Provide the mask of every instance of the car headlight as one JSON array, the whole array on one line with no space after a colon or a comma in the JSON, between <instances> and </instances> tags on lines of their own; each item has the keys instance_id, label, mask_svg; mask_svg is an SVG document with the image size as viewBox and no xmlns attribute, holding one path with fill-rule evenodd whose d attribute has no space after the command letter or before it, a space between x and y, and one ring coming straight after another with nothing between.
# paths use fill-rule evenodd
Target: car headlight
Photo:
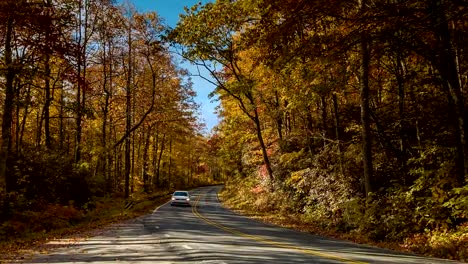
<instances>
[{"instance_id":1,"label":"car headlight","mask_svg":"<svg viewBox=\"0 0 468 264\"><path fill-rule=\"evenodd\" d=\"M190 198L185 199L188 201L190 201Z\"/></svg>"},{"instance_id":2,"label":"car headlight","mask_svg":"<svg viewBox=\"0 0 468 264\"><path fill-rule=\"evenodd\" d=\"M175 200L174 196L173 198L172 196L171 200Z\"/></svg>"}]
</instances>

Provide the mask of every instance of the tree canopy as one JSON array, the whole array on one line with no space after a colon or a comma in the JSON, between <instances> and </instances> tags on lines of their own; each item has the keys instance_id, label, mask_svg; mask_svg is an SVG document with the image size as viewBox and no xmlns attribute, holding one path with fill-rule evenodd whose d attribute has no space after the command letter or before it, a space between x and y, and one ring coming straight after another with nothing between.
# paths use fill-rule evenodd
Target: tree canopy
<instances>
[{"instance_id":1,"label":"tree canopy","mask_svg":"<svg viewBox=\"0 0 468 264\"><path fill-rule=\"evenodd\" d=\"M232 183L232 191L243 197L248 193L253 193L245 199L254 204L298 214L309 221L359 232L377 240L401 241L416 234L441 230L466 233L467 199L467 157L465 99L467 78L467 5L462 1L425 0L419 1L259 1L247 0L231 1L220 0L204 5L197 5L188 10L170 36L187 59L209 70L221 103L219 114L222 120L211 140L218 158L218 166ZM260 190L264 199L252 195Z\"/></svg>"},{"instance_id":2,"label":"tree canopy","mask_svg":"<svg viewBox=\"0 0 468 264\"><path fill-rule=\"evenodd\" d=\"M108 0L54 0L26 1L2 1L0 9L0 59L0 75L2 122L2 135L0 155L0 184L1 216L6 219L27 210L41 210L45 204L74 205L79 209L99 197L121 195L127 198L135 193L160 191L186 186L193 186L211 179L206 171L198 170L207 162L203 155L207 142L202 135L203 124L198 119L199 106L194 100L196 94L187 71L178 66L164 38L166 27L161 17L155 12L139 13L128 3L120 5Z\"/></svg>"}]
</instances>

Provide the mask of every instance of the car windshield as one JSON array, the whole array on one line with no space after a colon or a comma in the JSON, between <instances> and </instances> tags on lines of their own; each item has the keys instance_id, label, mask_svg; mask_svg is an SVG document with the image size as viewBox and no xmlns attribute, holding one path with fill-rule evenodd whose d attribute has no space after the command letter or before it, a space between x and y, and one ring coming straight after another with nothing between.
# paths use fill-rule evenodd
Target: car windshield
<instances>
[{"instance_id":1,"label":"car windshield","mask_svg":"<svg viewBox=\"0 0 468 264\"><path fill-rule=\"evenodd\" d=\"M177 191L175 192L174 192L173 196L188 196L188 193L187 192Z\"/></svg>"}]
</instances>

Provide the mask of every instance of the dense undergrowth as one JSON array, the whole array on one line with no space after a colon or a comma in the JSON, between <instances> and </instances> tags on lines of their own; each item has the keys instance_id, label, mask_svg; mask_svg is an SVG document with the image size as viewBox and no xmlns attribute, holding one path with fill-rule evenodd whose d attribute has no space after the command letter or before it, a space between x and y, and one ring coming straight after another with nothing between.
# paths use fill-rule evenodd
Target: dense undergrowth
<instances>
[{"instance_id":1,"label":"dense undergrowth","mask_svg":"<svg viewBox=\"0 0 468 264\"><path fill-rule=\"evenodd\" d=\"M468 222L458 224L436 219L442 217L428 214L430 210L438 210L430 205L421 208L417 201L409 201L412 195L408 192L392 193L382 197L375 197L371 200L363 198L341 199L341 203L333 204L325 197L321 200L313 195L327 195L331 192L317 192L321 187L325 188L326 184L322 185L316 180L314 186L307 192L310 196L306 199L298 199L297 193L278 188L273 193L259 181L249 178L236 178L227 183L221 195L224 205L261 220L305 231L327 236L403 251L407 251L428 256L464 261L468 261Z\"/></svg>"},{"instance_id":2,"label":"dense undergrowth","mask_svg":"<svg viewBox=\"0 0 468 264\"><path fill-rule=\"evenodd\" d=\"M88 204L88 208L84 207L78 208L72 204L67 206L55 204L48 204L33 210L21 212L17 211L9 220L3 222L0 226L0 252L9 252L6 254L0 254L0 263L20 257L24 254L39 247L46 242L52 240L71 236L75 239L88 236L95 230L120 221L131 219L143 214L151 212L157 206L166 202L169 196L169 191L161 191L150 195L144 194L135 194L129 200L122 197L109 197L96 199L92 204Z\"/></svg>"}]
</instances>

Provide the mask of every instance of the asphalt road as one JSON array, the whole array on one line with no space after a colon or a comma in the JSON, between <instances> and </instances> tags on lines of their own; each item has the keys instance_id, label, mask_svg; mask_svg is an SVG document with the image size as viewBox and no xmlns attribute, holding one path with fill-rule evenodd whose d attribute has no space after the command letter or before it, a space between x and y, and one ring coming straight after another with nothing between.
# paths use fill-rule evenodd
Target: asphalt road
<instances>
[{"instance_id":1,"label":"asphalt road","mask_svg":"<svg viewBox=\"0 0 468 264\"><path fill-rule=\"evenodd\" d=\"M192 207L172 207L168 203L156 209L153 213L116 226L101 235L79 242L72 246L57 249L47 253L33 256L22 263L135 263L234 263L358 263L456 263L440 259L433 259L365 246L343 241L328 239L287 229L264 224L236 214L221 207L216 195L221 187L203 187L192 191L193 199Z\"/></svg>"}]
</instances>

